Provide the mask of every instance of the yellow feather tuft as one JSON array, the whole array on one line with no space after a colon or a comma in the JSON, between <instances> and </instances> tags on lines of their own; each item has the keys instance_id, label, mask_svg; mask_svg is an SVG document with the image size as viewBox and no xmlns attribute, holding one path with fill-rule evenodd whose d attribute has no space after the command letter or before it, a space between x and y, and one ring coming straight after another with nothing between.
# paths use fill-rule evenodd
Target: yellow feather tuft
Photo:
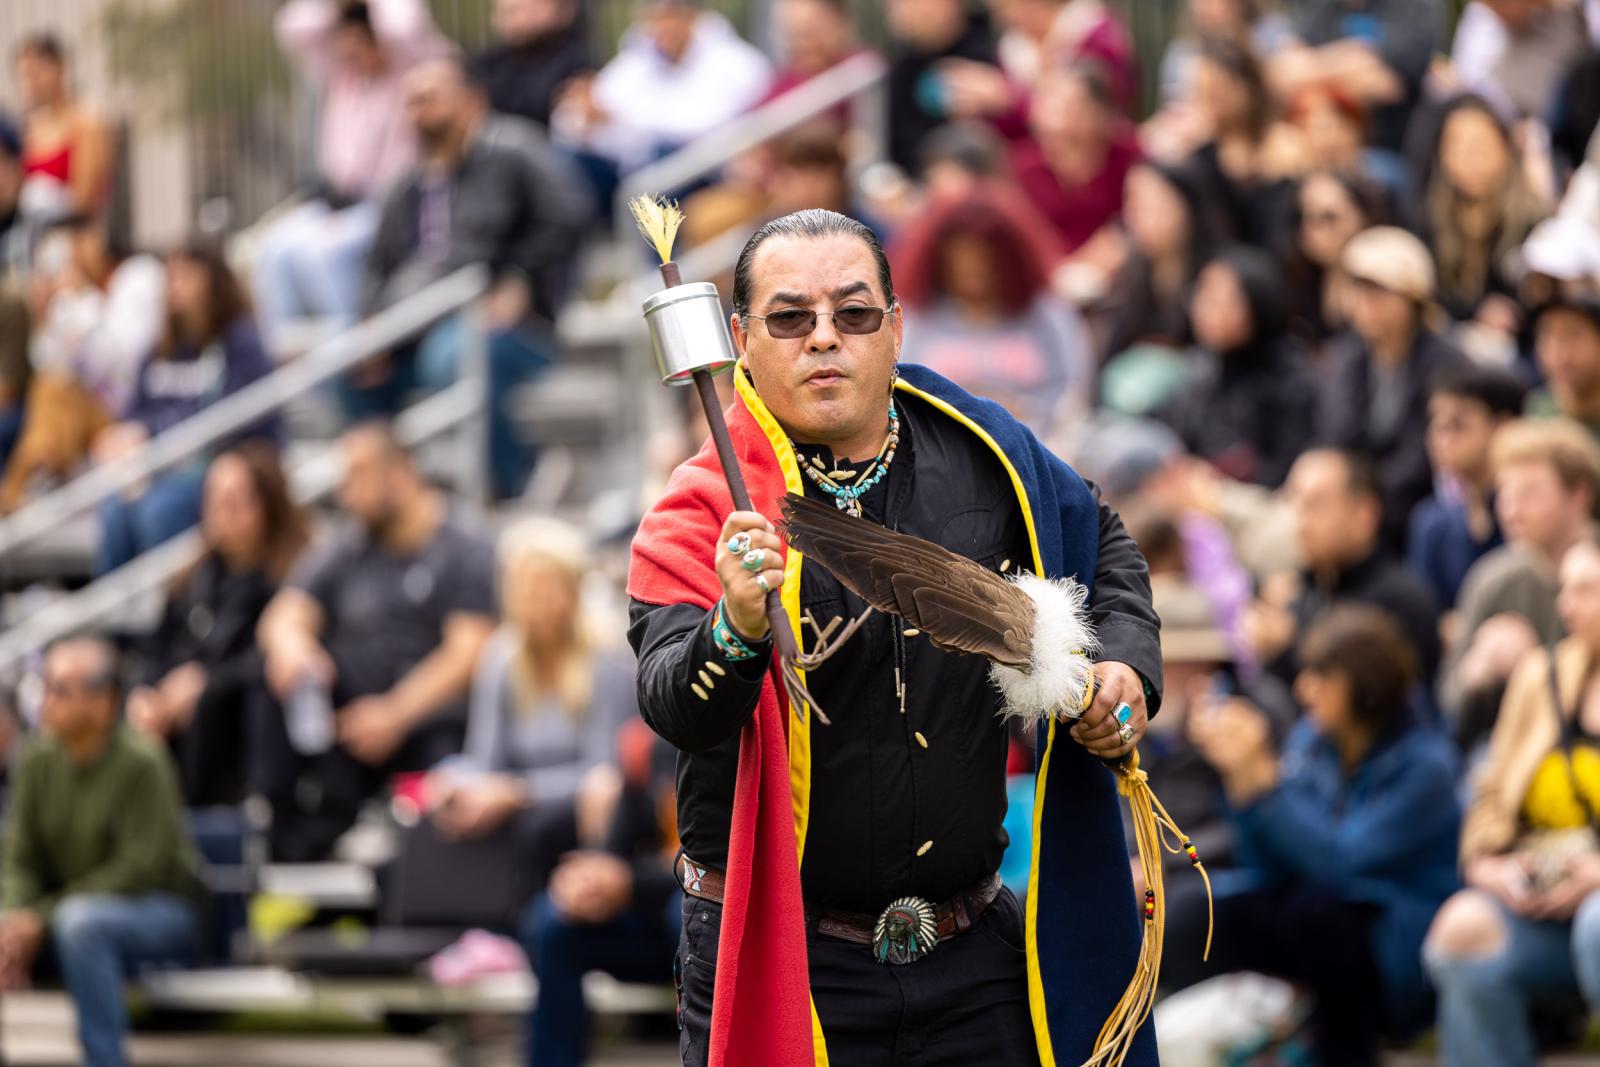
<instances>
[{"instance_id":1,"label":"yellow feather tuft","mask_svg":"<svg viewBox=\"0 0 1600 1067\"><path fill-rule=\"evenodd\" d=\"M629 205L640 230L657 252L663 263L670 262L677 233L684 220L683 212L677 204L662 196L640 196L631 201Z\"/></svg>"}]
</instances>

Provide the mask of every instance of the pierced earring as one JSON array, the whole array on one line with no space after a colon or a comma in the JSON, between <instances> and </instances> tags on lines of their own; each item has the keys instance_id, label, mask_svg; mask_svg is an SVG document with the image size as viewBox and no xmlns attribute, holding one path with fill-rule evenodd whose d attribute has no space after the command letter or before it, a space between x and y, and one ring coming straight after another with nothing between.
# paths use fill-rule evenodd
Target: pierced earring
<instances>
[{"instance_id":1,"label":"pierced earring","mask_svg":"<svg viewBox=\"0 0 1600 1067\"><path fill-rule=\"evenodd\" d=\"M889 385L889 392L892 397L895 385L899 377L899 369L898 360L891 366L891 375Z\"/></svg>"}]
</instances>

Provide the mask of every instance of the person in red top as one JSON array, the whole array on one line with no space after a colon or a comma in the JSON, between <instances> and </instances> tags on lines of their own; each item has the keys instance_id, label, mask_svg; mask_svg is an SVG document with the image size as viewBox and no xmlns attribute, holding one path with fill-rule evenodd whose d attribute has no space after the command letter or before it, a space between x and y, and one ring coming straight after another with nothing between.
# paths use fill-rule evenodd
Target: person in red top
<instances>
[{"instance_id":1,"label":"person in red top","mask_svg":"<svg viewBox=\"0 0 1600 1067\"><path fill-rule=\"evenodd\" d=\"M1093 66L1081 65L1047 71L1037 83L1030 112L1031 138L1013 144L1011 161L1021 189L1053 226L1068 255L1084 246L1100 229L1120 216L1127 172L1142 158L1134 129L1120 116L1108 85Z\"/></svg>"},{"instance_id":2,"label":"person in red top","mask_svg":"<svg viewBox=\"0 0 1600 1067\"><path fill-rule=\"evenodd\" d=\"M103 119L76 99L69 88L64 47L51 34L39 34L25 39L16 50L16 77L25 112L22 161L25 178L21 202L23 214L38 217L58 217L74 214L94 214L102 207L109 189L112 151L111 136Z\"/></svg>"}]
</instances>

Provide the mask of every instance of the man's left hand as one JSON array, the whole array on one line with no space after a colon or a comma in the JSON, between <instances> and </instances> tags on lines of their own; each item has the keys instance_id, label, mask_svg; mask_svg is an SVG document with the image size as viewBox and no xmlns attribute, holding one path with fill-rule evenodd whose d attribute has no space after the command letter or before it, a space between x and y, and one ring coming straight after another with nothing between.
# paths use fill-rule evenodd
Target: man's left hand
<instances>
[{"instance_id":1,"label":"man's left hand","mask_svg":"<svg viewBox=\"0 0 1600 1067\"><path fill-rule=\"evenodd\" d=\"M551 875L549 890L552 901L561 913L573 922L596 924L611 921L631 903L633 887L632 869L625 860L609 853L597 851L585 851L569 854Z\"/></svg>"},{"instance_id":2,"label":"man's left hand","mask_svg":"<svg viewBox=\"0 0 1600 1067\"><path fill-rule=\"evenodd\" d=\"M1106 760L1115 760L1133 750L1148 727L1148 713L1141 676L1132 668L1120 662L1103 662L1095 665L1096 693L1090 708L1080 721L1071 728L1071 736L1097 757ZM1131 713L1128 723L1134 734L1132 743L1125 743L1119 734L1119 724L1114 712L1123 702L1129 705Z\"/></svg>"},{"instance_id":3,"label":"man's left hand","mask_svg":"<svg viewBox=\"0 0 1600 1067\"><path fill-rule=\"evenodd\" d=\"M410 731L410 725L385 696L375 695L358 698L336 714L339 742L359 760L369 765L376 766L388 760L399 748Z\"/></svg>"}]
</instances>

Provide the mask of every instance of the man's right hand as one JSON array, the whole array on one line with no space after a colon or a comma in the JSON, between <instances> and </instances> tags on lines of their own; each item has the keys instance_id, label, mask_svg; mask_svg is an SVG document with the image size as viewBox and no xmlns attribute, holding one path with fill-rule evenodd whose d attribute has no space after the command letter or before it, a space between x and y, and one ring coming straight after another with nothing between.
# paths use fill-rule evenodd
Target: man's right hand
<instances>
[{"instance_id":1,"label":"man's right hand","mask_svg":"<svg viewBox=\"0 0 1600 1067\"><path fill-rule=\"evenodd\" d=\"M766 636L769 628L765 608L765 592L756 581L757 572L746 569L742 562L743 557L730 552L727 547L730 540L741 533L748 535L751 549L764 551L763 569L759 573L764 574L771 591L780 590L783 580L781 541L769 521L760 514L752 512L734 512L726 520L716 547L716 570L723 589L727 621L741 637L759 641Z\"/></svg>"},{"instance_id":2,"label":"man's right hand","mask_svg":"<svg viewBox=\"0 0 1600 1067\"><path fill-rule=\"evenodd\" d=\"M287 700L304 678L311 677L325 688L332 689L336 673L331 657L315 638L303 637L281 642L267 650L265 665L266 680L273 693L281 700Z\"/></svg>"},{"instance_id":3,"label":"man's right hand","mask_svg":"<svg viewBox=\"0 0 1600 1067\"><path fill-rule=\"evenodd\" d=\"M43 924L37 913L25 909L8 912L0 920L0 990L9 991L26 988L34 960L43 941Z\"/></svg>"}]
</instances>

